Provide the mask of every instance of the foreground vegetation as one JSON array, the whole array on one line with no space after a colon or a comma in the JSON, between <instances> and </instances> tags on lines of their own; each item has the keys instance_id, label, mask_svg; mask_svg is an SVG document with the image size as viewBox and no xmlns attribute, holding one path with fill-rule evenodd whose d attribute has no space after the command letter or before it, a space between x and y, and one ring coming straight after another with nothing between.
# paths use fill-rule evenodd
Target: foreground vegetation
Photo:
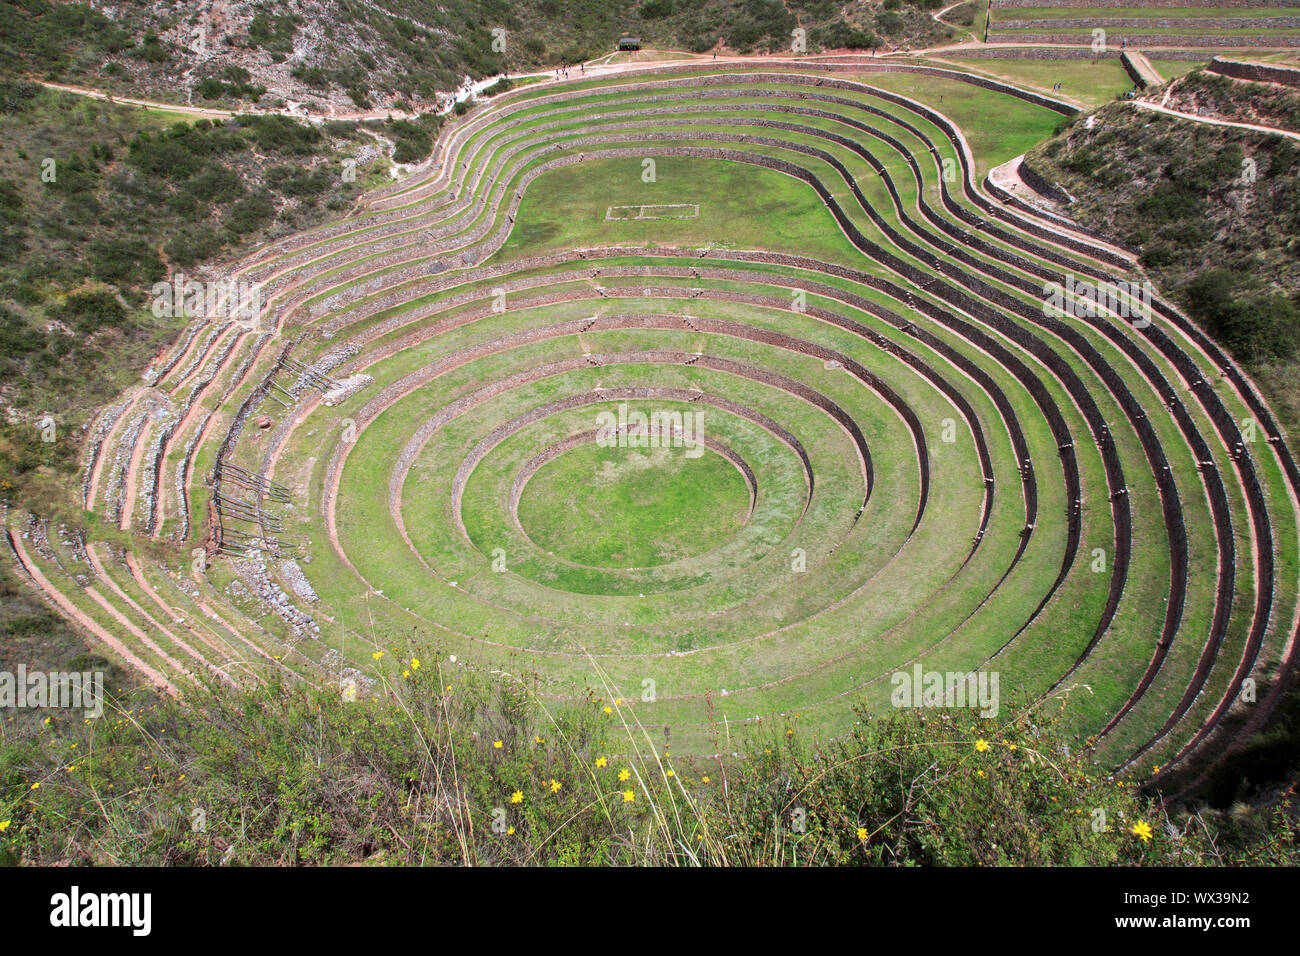
<instances>
[{"instance_id":1,"label":"foreground vegetation","mask_svg":"<svg viewBox=\"0 0 1300 956\"><path fill-rule=\"evenodd\" d=\"M1052 702L987 721L968 711L896 711L878 720L864 715L849 734L830 743L805 739L796 716L731 739L739 754L712 760L681 760L656 748L651 729L639 727L631 702L603 699L595 689L588 703L551 711L534 703L530 678L470 673L435 656L395 658L385 688L374 697L351 701L337 689L271 688L193 694L185 704L126 695L98 721L65 711L43 723L0 725L0 861L13 864L295 865L301 864L874 865L1194 865L1300 863L1293 794L1260 809L1174 811L1123 781L1097 776L1086 747L1064 737L1053 723Z\"/></svg>"}]
</instances>

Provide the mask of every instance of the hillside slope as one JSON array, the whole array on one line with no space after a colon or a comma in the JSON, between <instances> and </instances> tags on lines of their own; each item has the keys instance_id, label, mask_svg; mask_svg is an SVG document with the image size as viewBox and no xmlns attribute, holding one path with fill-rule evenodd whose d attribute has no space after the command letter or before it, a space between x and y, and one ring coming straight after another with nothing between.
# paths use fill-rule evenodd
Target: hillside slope
<instances>
[{"instance_id":1,"label":"hillside slope","mask_svg":"<svg viewBox=\"0 0 1300 956\"><path fill-rule=\"evenodd\" d=\"M943 0L859 0L845 5L823 0L702 0L649 0L630 4L608 0L449 0L438 4L429 0L292 0L287 3L208 1L178 7L158 0L131 0L110 6L52 0L20 0L7 6L7 23L0 35L0 72L25 72L51 79L89 79L93 86L170 96L175 101L290 102L317 114L336 115L359 109L428 106L465 79L572 64L612 52L621 35L637 35L648 48L744 53L792 50L795 28L804 28L805 50L889 48L930 44L950 39L955 32L933 18Z\"/></svg>"},{"instance_id":2,"label":"hillside slope","mask_svg":"<svg viewBox=\"0 0 1300 956\"><path fill-rule=\"evenodd\" d=\"M1242 362L1250 364L1280 387L1276 397L1289 409L1287 424L1295 431L1300 402L1293 386L1281 384L1292 379L1300 333L1300 145L1276 135L1194 122L1117 103L1071 121L1052 139L1029 152L1025 161L1035 172L1063 187L1075 200L1068 212L1078 221L1140 251L1141 263L1159 287L1168 291ZM1236 112L1253 116L1240 101L1251 92L1242 84ZM1271 95L1266 115L1274 115L1280 106ZM1183 88L1197 88L1195 74Z\"/></svg>"},{"instance_id":3,"label":"hillside slope","mask_svg":"<svg viewBox=\"0 0 1300 956\"><path fill-rule=\"evenodd\" d=\"M27 485L34 500L50 503L50 489L32 481L43 467L73 468L73 443L42 441L33 425L41 416L51 415L58 433L77 433L89 412L135 381L153 354L176 335L184 319L158 316L151 307L152 285L178 273L201 279L220 274L222 262L265 241L345 213L364 188L389 179L390 158L414 162L428 155L438 120L430 115L420 121L327 122L315 127L286 117L251 115L216 123L132 108L44 88L26 81L0 82L0 133L9 147L0 154L0 399L7 411L0 425L0 493Z\"/></svg>"}]
</instances>

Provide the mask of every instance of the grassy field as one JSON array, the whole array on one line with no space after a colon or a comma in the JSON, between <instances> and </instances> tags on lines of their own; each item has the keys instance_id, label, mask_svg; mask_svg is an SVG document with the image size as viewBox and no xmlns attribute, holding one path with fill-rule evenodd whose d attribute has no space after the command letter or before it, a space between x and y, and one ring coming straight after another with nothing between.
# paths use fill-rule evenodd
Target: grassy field
<instances>
[{"instance_id":1,"label":"grassy field","mask_svg":"<svg viewBox=\"0 0 1300 956\"><path fill-rule=\"evenodd\" d=\"M950 57L943 60L957 68L987 76L1088 107L1098 106L1133 88L1133 81L1117 58L1090 60L1062 60L1058 61L1003 59L961 59ZM1061 85L1059 91L1052 91L1057 84Z\"/></svg>"},{"instance_id":2,"label":"grassy field","mask_svg":"<svg viewBox=\"0 0 1300 956\"><path fill-rule=\"evenodd\" d=\"M591 244L664 245L701 248L716 243L728 247L777 249L835 258L848 257L851 247L836 227L820 200L796 179L780 176L753 177L751 170L737 163L706 163L672 156L655 158L655 180L644 182L642 159L601 160L548 174L548 189L531 190L522 204L518 223L497 256L502 260ZM611 207L636 204L682 204L700 207L696 218L637 221L610 221L607 217Z\"/></svg>"},{"instance_id":3,"label":"grassy field","mask_svg":"<svg viewBox=\"0 0 1300 956\"><path fill-rule=\"evenodd\" d=\"M1019 154L1032 143L1040 142L1060 123L1060 115L1045 108L967 84L938 77L900 74L872 74L862 77L864 82L903 94L933 107L949 118L961 128L976 159L977 171L981 174Z\"/></svg>"},{"instance_id":4,"label":"grassy field","mask_svg":"<svg viewBox=\"0 0 1300 956\"><path fill-rule=\"evenodd\" d=\"M1194 70L1203 68L1208 61L1166 60L1150 56L1149 61L1166 81L1178 78Z\"/></svg>"},{"instance_id":5,"label":"grassy field","mask_svg":"<svg viewBox=\"0 0 1300 956\"><path fill-rule=\"evenodd\" d=\"M525 533L542 549L576 563L608 567L650 567L709 551L736 533L748 517L749 495L742 474L727 460L706 450L699 461L686 457L684 450L660 447L628 455L624 449L585 446L544 467L529 483L518 510Z\"/></svg>"}]
</instances>

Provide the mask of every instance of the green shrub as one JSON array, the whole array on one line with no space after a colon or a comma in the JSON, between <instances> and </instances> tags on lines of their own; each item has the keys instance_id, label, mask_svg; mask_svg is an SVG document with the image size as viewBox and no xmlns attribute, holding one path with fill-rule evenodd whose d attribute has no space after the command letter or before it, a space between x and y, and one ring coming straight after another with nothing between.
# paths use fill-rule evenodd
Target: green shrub
<instances>
[{"instance_id":1,"label":"green shrub","mask_svg":"<svg viewBox=\"0 0 1300 956\"><path fill-rule=\"evenodd\" d=\"M211 226L203 224L182 231L174 236L165 246L165 253L171 261L181 266L189 266L213 257L222 250L225 244L225 239L220 232Z\"/></svg>"},{"instance_id":2,"label":"green shrub","mask_svg":"<svg viewBox=\"0 0 1300 956\"><path fill-rule=\"evenodd\" d=\"M393 157L394 161L400 163L417 163L428 157L432 150L435 136L441 121L430 113L415 120L391 120L386 122L384 128L387 134L393 138L395 146ZM462 115L469 109L468 104L457 103L456 115Z\"/></svg>"},{"instance_id":3,"label":"green shrub","mask_svg":"<svg viewBox=\"0 0 1300 956\"><path fill-rule=\"evenodd\" d=\"M887 36L896 36L904 30L906 24L902 16L894 10L886 9L875 16L875 27L881 33Z\"/></svg>"},{"instance_id":4,"label":"green shrub","mask_svg":"<svg viewBox=\"0 0 1300 956\"><path fill-rule=\"evenodd\" d=\"M201 202L228 204L239 198L246 191L240 176L231 169L212 163L208 163L181 186L182 190Z\"/></svg>"},{"instance_id":5,"label":"green shrub","mask_svg":"<svg viewBox=\"0 0 1300 956\"><path fill-rule=\"evenodd\" d=\"M1242 361L1262 361L1293 358L1300 347L1300 314L1295 303L1280 293L1250 292L1240 272L1214 268L1201 273L1186 284L1182 290L1189 312L1213 336Z\"/></svg>"},{"instance_id":6,"label":"green shrub","mask_svg":"<svg viewBox=\"0 0 1300 956\"><path fill-rule=\"evenodd\" d=\"M35 98L40 93L42 88L37 84L20 80L0 80L0 113L11 114L23 112L31 107Z\"/></svg>"},{"instance_id":7,"label":"green shrub","mask_svg":"<svg viewBox=\"0 0 1300 956\"><path fill-rule=\"evenodd\" d=\"M321 124L320 129L327 136L342 138L352 138L355 134L358 125L355 121L345 120L330 120Z\"/></svg>"},{"instance_id":8,"label":"green shrub","mask_svg":"<svg viewBox=\"0 0 1300 956\"><path fill-rule=\"evenodd\" d=\"M79 334L88 334L103 328L117 328L123 325L126 319L126 311L112 294L102 291L91 291L70 294L62 304L49 310L50 318L62 322Z\"/></svg>"},{"instance_id":9,"label":"green shrub","mask_svg":"<svg viewBox=\"0 0 1300 956\"><path fill-rule=\"evenodd\" d=\"M281 165L267 170L267 186L287 197L300 198L314 197L324 192L337 181L337 176L326 165L319 166L314 169L304 169L300 167Z\"/></svg>"},{"instance_id":10,"label":"green shrub","mask_svg":"<svg viewBox=\"0 0 1300 956\"><path fill-rule=\"evenodd\" d=\"M30 327L22 317L6 306L0 304L0 357L8 359L20 359L43 348L45 343L45 336Z\"/></svg>"},{"instance_id":11,"label":"green shrub","mask_svg":"<svg viewBox=\"0 0 1300 956\"><path fill-rule=\"evenodd\" d=\"M330 88L330 81L324 70L319 67L313 66L300 65L291 70L291 76L299 80L309 87L320 90L324 90Z\"/></svg>"},{"instance_id":12,"label":"green shrub","mask_svg":"<svg viewBox=\"0 0 1300 956\"><path fill-rule=\"evenodd\" d=\"M747 52L761 43L770 49L788 44L792 30L798 25L797 18L778 0L744 0L735 20L727 29L727 43L741 52Z\"/></svg>"},{"instance_id":13,"label":"green shrub","mask_svg":"<svg viewBox=\"0 0 1300 956\"><path fill-rule=\"evenodd\" d=\"M148 31L144 36L140 46L133 51L134 55L146 62L156 65L167 62L170 58L170 54L157 35Z\"/></svg>"},{"instance_id":14,"label":"green shrub","mask_svg":"<svg viewBox=\"0 0 1300 956\"><path fill-rule=\"evenodd\" d=\"M241 236L255 231L272 222L275 215L275 204L261 192L241 199L232 206L225 217L223 224L234 236Z\"/></svg>"},{"instance_id":15,"label":"green shrub","mask_svg":"<svg viewBox=\"0 0 1300 956\"><path fill-rule=\"evenodd\" d=\"M165 268L154 249L143 239L110 237L95 239L90 243L87 251L92 273L99 281L125 287L141 287L151 285L165 275Z\"/></svg>"},{"instance_id":16,"label":"green shrub","mask_svg":"<svg viewBox=\"0 0 1300 956\"><path fill-rule=\"evenodd\" d=\"M508 78L502 77L483 89L479 95L488 98L507 92L515 87L515 83Z\"/></svg>"},{"instance_id":17,"label":"green shrub","mask_svg":"<svg viewBox=\"0 0 1300 956\"><path fill-rule=\"evenodd\" d=\"M285 54L293 52L293 39L296 32L296 26L293 17L288 15L273 15L265 9L258 9L251 20L248 30L248 38L250 45L272 52Z\"/></svg>"},{"instance_id":18,"label":"green shrub","mask_svg":"<svg viewBox=\"0 0 1300 956\"><path fill-rule=\"evenodd\" d=\"M238 116L237 123L259 152L287 155L308 156L314 154L321 146L323 140L322 131L313 125L300 123L289 117L278 115L262 116Z\"/></svg>"},{"instance_id":19,"label":"green shrub","mask_svg":"<svg viewBox=\"0 0 1300 956\"><path fill-rule=\"evenodd\" d=\"M830 49L871 49L880 45L880 40L875 34L855 28L845 21L841 20L824 27L816 28L809 33L809 39L819 47Z\"/></svg>"}]
</instances>

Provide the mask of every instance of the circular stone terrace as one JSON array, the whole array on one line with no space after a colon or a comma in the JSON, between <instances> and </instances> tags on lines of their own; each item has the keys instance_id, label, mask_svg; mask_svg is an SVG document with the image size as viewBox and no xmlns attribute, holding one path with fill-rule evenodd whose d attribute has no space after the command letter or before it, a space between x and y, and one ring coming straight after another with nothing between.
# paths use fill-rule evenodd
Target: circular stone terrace
<instances>
[{"instance_id":1,"label":"circular stone terrace","mask_svg":"<svg viewBox=\"0 0 1300 956\"><path fill-rule=\"evenodd\" d=\"M1072 112L1072 107L965 73L879 62L664 65L517 89L445 129L426 168L369 196L353 216L259 249L234 270L262 292L266 327L196 320L137 388L101 414L86 448L85 506L118 533L71 544L11 521L9 544L31 581L120 660L174 693L200 678L249 684L280 676L379 687L394 656L438 653L462 666L530 672L548 700L617 699L680 752L713 753L718 728L786 714L828 737L851 725L855 702L886 709L896 672L997 672L1002 694L1055 695L1107 764L1147 774L1222 740L1246 680L1259 685L1258 721L1292 661L1297 620L1297 466L1258 390L1197 327L1157 295L1147 324L1106 312L1080 319L1043 309L1049 283L1133 280L1131 255L986 183L961 129L930 105L896 91L900 78L961 85L988 110ZM165 544L177 557L118 545L122 530Z\"/></svg>"}]
</instances>

